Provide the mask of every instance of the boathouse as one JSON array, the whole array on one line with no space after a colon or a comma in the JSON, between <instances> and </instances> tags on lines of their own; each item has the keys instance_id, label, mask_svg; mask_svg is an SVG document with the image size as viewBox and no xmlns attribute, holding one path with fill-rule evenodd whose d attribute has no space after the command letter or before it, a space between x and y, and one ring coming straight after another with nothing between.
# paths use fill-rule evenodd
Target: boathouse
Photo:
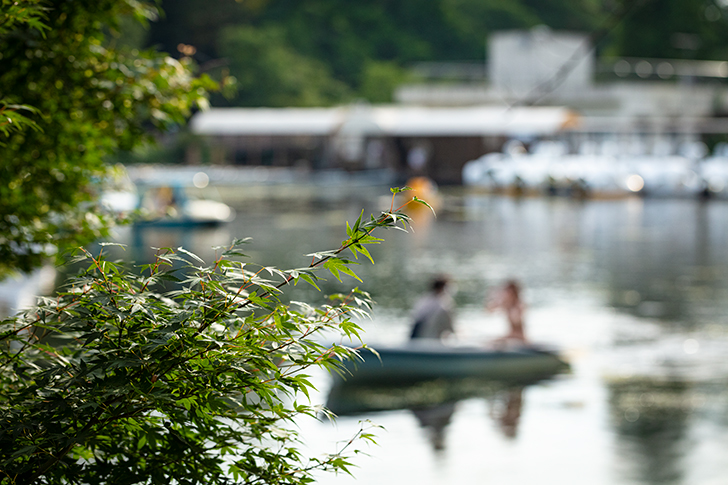
<instances>
[{"instance_id":1,"label":"boathouse","mask_svg":"<svg viewBox=\"0 0 728 485\"><path fill-rule=\"evenodd\" d=\"M411 175L426 175L441 184L456 184L461 182L461 171L465 163L488 152L499 150L509 138L529 139L549 137L575 126L578 117L571 111L560 107L523 107L509 108L489 106L446 107L402 106L374 106L357 104L330 108L216 108L196 114L191 121L191 129L210 150L210 163L220 165L274 166L319 169L367 170L386 169L406 178ZM201 147L192 145L187 154L187 163L200 164Z\"/></svg>"}]
</instances>

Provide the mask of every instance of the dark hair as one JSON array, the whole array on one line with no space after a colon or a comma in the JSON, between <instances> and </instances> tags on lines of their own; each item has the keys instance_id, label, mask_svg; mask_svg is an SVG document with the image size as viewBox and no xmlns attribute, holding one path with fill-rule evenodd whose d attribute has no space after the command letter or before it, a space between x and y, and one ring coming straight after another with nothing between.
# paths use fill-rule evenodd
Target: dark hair
<instances>
[{"instance_id":1,"label":"dark hair","mask_svg":"<svg viewBox=\"0 0 728 485\"><path fill-rule=\"evenodd\" d=\"M438 293L444 290L444 289L447 285L449 281L449 279L445 276L439 276L435 278L434 278L431 284L431 288L434 292Z\"/></svg>"},{"instance_id":2,"label":"dark hair","mask_svg":"<svg viewBox=\"0 0 728 485\"><path fill-rule=\"evenodd\" d=\"M505 286L504 286L506 290L512 291L516 297L517 298L519 298L520 294L520 286L516 280L510 280L506 282Z\"/></svg>"}]
</instances>

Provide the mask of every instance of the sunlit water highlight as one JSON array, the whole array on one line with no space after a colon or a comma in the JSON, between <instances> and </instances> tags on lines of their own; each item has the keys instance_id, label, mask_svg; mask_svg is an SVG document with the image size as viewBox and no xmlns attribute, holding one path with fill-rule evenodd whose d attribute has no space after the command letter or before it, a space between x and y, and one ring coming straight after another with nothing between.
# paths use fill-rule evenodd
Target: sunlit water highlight
<instances>
[{"instance_id":1,"label":"sunlit water highlight","mask_svg":"<svg viewBox=\"0 0 728 485\"><path fill-rule=\"evenodd\" d=\"M656 200L577 201L540 198L520 199L453 193L447 194L436 220L419 213L414 234L387 233L385 243L372 251L377 265L363 264L358 272L378 303L371 322L363 322L367 342L402 342L408 333L408 310L434 274L448 272L457 284L459 339L477 342L497 337L506 330L503 317L483 312L483 297L505 278L519 278L525 289L527 331L532 340L560 346L571 363L572 373L520 389L495 391L418 413L407 409L340 417L335 424L303 421L298 425L312 453L331 452L357 430L363 418L385 427L378 432L378 445L365 447L370 456L356 456L355 480L345 476L321 475L320 483L384 484L515 483L566 484L728 484L728 253L728 205L720 201ZM354 220L363 206L368 212L384 208L387 190L383 188L361 197L338 201L309 199L282 204L259 203L237 208L238 219L224 228L199 232L150 230L120 237L141 247L182 245L211 260L211 246L225 244L235 237L254 236L249 252L254 261L288 268L306 264L305 253L337 246L344 237L343 220ZM325 403L330 382L328 376L316 375L321 392L315 399ZM128 256L143 260L150 254L135 248ZM316 298L316 294L301 287L298 298ZM439 433L419 421L441 424ZM341 289L329 280L328 290Z\"/></svg>"}]
</instances>

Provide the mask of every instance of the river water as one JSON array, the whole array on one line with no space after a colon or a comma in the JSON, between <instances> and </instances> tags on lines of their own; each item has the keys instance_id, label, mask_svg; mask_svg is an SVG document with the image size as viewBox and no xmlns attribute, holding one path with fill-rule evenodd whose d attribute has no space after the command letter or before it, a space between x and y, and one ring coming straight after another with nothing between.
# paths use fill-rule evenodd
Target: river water
<instances>
[{"instance_id":1,"label":"river water","mask_svg":"<svg viewBox=\"0 0 728 485\"><path fill-rule=\"evenodd\" d=\"M498 387L475 385L453 398L410 403L406 396L427 394L424 389L403 389L400 395L383 395L378 403L387 410L366 410L339 417L334 424L307 420L297 424L310 454L333 452L367 420L384 427L376 430L378 445L363 446L365 453L354 457L353 477L323 474L321 484L448 484L452 483L627 484L727 484L728 475L728 203L720 201L630 199L577 201L557 198L515 198L444 191L436 219L417 212L414 233L384 232L385 243L371 250L377 264L363 263L357 270L364 282L346 281L370 291L377 302L371 321L362 322L366 341L394 343L407 339L409 309L433 275L447 272L456 283L458 338L469 342L485 341L506 332L505 318L483 311L483 299L507 278L520 280L527 305L526 328L531 339L560 347L571 364L571 373L526 386ZM307 197L252 200L238 206L236 221L222 228L201 231L147 230L118 236L133 246L126 256L140 260L150 256L145 247L184 246L210 261L215 255L209 247L226 244L234 237L253 237L248 253L253 261L285 268L306 265L305 253L336 247L344 237L344 220L354 221L360 210L375 211L389 207L387 188L354 191L347 197L332 199L315 190ZM320 391L313 399L325 404L331 383L328 375L314 375ZM299 289L296 298L319 299L311 290ZM330 280L324 290L337 291L345 288Z\"/></svg>"}]
</instances>

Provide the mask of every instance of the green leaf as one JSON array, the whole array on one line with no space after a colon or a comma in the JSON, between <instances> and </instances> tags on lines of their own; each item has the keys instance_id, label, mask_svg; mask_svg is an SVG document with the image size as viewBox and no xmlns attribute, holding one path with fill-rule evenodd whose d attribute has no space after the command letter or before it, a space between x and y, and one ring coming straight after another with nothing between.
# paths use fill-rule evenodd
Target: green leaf
<instances>
[{"instance_id":1,"label":"green leaf","mask_svg":"<svg viewBox=\"0 0 728 485\"><path fill-rule=\"evenodd\" d=\"M437 216L436 215L434 208L428 203L424 200L419 198L416 196L414 196L412 200L417 203L419 203L426 206L427 207L432 211L433 215Z\"/></svg>"},{"instance_id":2,"label":"green leaf","mask_svg":"<svg viewBox=\"0 0 728 485\"><path fill-rule=\"evenodd\" d=\"M368 259L369 259L372 264L374 264L374 261L368 250L363 245L359 244L355 244L350 247L350 249L354 255L355 259L357 257L357 253L361 253L362 254Z\"/></svg>"},{"instance_id":3,"label":"green leaf","mask_svg":"<svg viewBox=\"0 0 728 485\"><path fill-rule=\"evenodd\" d=\"M111 242L100 242L99 245L103 247L111 246L114 247L119 247L123 249L124 249L128 248L126 244Z\"/></svg>"},{"instance_id":4,"label":"green leaf","mask_svg":"<svg viewBox=\"0 0 728 485\"><path fill-rule=\"evenodd\" d=\"M203 261L200 257L189 251L188 251L181 247L177 248L177 252L179 252L188 256L203 264L204 264L204 259Z\"/></svg>"},{"instance_id":5,"label":"green leaf","mask_svg":"<svg viewBox=\"0 0 728 485\"><path fill-rule=\"evenodd\" d=\"M349 267L348 262L339 258L331 258L324 262L323 267L328 270L341 282L340 273L344 273L355 278L360 281L362 281Z\"/></svg>"},{"instance_id":6,"label":"green leaf","mask_svg":"<svg viewBox=\"0 0 728 485\"><path fill-rule=\"evenodd\" d=\"M321 290L317 285L314 280L312 276L308 274L300 274L300 279L302 279L314 287L319 291L321 291Z\"/></svg>"}]
</instances>

